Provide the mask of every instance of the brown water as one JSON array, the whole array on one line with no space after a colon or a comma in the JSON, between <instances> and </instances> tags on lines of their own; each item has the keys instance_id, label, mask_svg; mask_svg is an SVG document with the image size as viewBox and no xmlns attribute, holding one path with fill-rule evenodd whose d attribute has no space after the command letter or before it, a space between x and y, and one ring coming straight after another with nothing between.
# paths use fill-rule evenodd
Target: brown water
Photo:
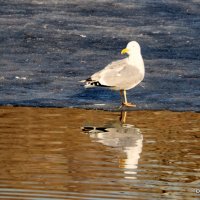
<instances>
[{"instance_id":1,"label":"brown water","mask_svg":"<svg viewBox=\"0 0 200 200\"><path fill-rule=\"evenodd\" d=\"M90 199L94 200L107 199L200 199L200 194L198 194L200 187L200 115L197 113L187 112L151 111L134 111L122 114L120 120L120 113L114 112L74 109L19 108L5 107L0 107L0 199L32 199L36 200L40 199L44 200L51 199Z\"/></svg>"}]
</instances>

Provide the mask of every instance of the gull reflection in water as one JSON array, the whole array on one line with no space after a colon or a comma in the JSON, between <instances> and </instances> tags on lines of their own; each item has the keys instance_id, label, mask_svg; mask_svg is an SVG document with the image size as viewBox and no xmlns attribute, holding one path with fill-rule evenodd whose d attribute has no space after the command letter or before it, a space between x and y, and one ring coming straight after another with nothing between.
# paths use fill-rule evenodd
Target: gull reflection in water
<instances>
[{"instance_id":1,"label":"gull reflection in water","mask_svg":"<svg viewBox=\"0 0 200 200\"><path fill-rule=\"evenodd\" d=\"M111 123L106 123L106 125L100 126L86 126L82 127L82 131L85 133L89 134L90 137L96 142L102 143L104 145L116 148L117 150L122 151L126 154L126 155L125 159L124 157L119 159L119 167L124 169L124 173L126 174L125 178L134 179L136 179L138 164L140 156L141 151L142 153L143 140L143 136L140 131L141 130L135 127L135 126L130 124L126 124L126 122L127 112L121 112L119 122Z\"/></svg>"}]
</instances>

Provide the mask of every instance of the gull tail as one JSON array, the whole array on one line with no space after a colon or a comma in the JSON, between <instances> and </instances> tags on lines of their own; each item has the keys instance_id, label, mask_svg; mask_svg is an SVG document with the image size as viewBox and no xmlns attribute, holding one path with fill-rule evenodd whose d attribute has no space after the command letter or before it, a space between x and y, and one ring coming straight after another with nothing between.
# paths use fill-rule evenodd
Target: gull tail
<instances>
[{"instance_id":1,"label":"gull tail","mask_svg":"<svg viewBox=\"0 0 200 200\"><path fill-rule=\"evenodd\" d=\"M86 84L83 86L86 88L101 87L110 87L108 86L103 85L98 81L92 80L91 78L87 78L89 79L78 81Z\"/></svg>"}]
</instances>

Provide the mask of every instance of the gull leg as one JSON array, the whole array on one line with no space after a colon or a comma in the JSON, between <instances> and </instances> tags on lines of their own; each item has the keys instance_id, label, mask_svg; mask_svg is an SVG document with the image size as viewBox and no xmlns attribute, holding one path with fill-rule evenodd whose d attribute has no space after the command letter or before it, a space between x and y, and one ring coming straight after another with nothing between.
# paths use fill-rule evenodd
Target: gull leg
<instances>
[{"instance_id":1,"label":"gull leg","mask_svg":"<svg viewBox=\"0 0 200 200\"><path fill-rule=\"evenodd\" d=\"M127 99L126 90L122 91L124 92L124 103L127 104Z\"/></svg>"},{"instance_id":2,"label":"gull leg","mask_svg":"<svg viewBox=\"0 0 200 200\"><path fill-rule=\"evenodd\" d=\"M132 107L136 107L136 105L131 103L128 103L127 100L126 90L123 91L124 95L124 102L122 104L123 106Z\"/></svg>"},{"instance_id":3,"label":"gull leg","mask_svg":"<svg viewBox=\"0 0 200 200\"><path fill-rule=\"evenodd\" d=\"M120 90L121 101L123 104L124 101L123 90Z\"/></svg>"},{"instance_id":4,"label":"gull leg","mask_svg":"<svg viewBox=\"0 0 200 200\"><path fill-rule=\"evenodd\" d=\"M120 107L119 108L120 110L123 106L124 101L123 90L120 90L121 102L122 102Z\"/></svg>"}]
</instances>

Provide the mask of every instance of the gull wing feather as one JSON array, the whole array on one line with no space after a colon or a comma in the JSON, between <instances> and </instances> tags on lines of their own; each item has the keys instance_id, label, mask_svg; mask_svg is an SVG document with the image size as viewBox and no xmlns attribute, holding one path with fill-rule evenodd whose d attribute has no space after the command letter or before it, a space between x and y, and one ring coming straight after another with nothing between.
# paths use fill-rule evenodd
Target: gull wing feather
<instances>
[{"instance_id":1,"label":"gull wing feather","mask_svg":"<svg viewBox=\"0 0 200 200\"><path fill-rule=\"evenodd\" d=\"M120 60L113 62L105 67L104 69L92 75L91 78L92 80L97 81L102 85L111 87L114 89L120 89L118 90L125 89L129 89L135 86L142 81L143 77L143 75L137 67L133 65L128 64L127 59L122 59L124 60Z\"/></svg>"},{"instance_id":2,"label":"gull wing feather","mask_svg":"<svg viewBox=\"0 0 200 200\"><path fill-rule=\"evenodd\" d=\"M120 69L124 69L122 68L125 67L120 64L124 62L122 61L126 59L124 59L122 60L114 61L106 66L105 68L93 74L91 77L92 80L99 81L101 78L103 74L108 73L108 72L113 70L116 71L116 72L122 70Z\"/></svg>"}]
</instances>

